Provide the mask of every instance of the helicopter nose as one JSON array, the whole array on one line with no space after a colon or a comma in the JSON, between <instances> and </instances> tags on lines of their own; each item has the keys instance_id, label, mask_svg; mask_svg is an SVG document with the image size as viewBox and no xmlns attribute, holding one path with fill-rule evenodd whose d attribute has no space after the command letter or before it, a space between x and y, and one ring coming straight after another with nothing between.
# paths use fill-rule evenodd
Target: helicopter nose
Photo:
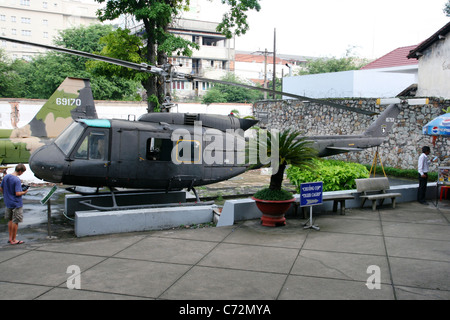
<instances>
[{"instance_id":1,"label":"helicopter nose","mask_svg":"<svg viewBox=\"0 0 450 320\"><path fill-rule=\"evenodd\" d=\"M53 144L49 144L51 145L44 146L35 151L31 156L29 160L29 164L30 168L36 177L43 180L50 182L58 183L62 182L63 173L65 162L65 157L58 147Z\"/></svg>"}]
</instances>

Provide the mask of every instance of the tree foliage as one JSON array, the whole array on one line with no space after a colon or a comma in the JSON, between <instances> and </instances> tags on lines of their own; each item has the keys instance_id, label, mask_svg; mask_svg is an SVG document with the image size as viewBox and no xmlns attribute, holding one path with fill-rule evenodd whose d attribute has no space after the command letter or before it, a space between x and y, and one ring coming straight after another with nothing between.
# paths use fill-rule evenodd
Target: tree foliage
<instances>
[{"instance_id":1,"label":"tree foliage","mask_svg":"<svg viewBox=\"0 0 450 320\"><path fill-rule=\"evenodd\" d=\"M369 178L369 172L364 165L335 160L314 159L314 170L302 169L293 166L287 169L287 176L290 181L299 188L302 183L321 181L323 181L323 191L330 191L347 190L356 188L356 184L355 179L364 178Z\"/></svg>"},{"instance_id":2,"label":"tree foliage","mask_svg":"<svg viewBox=\"0 0 450 320\"><path fill-rule=\"evenodd\" d=\"M218 83L214 85L214 87L210 88L202 99L202 103L206 104L217 103L233 102L242 103L246 103L253 102L261 98L261 94L257 91L244 88L243 87L233 86ZM229 82L247 84L243 80L231 73L226 74L221 80Z\"/></svg>"},{"instance_id":3,"label":"tree foliage","mask_svg":"<svg viewBox=\"0 0 450 320\"><path fill-rule=\"evenodd\" d=\"M16 92L19 92L18 87L20 88L23 87L23 80L20 76L15 70L14 63L9 59L4 51L0 48L0 97L12 97L16 96Z\"/></svg>"},{"instance_id":4,"label":"tree foliage","mask_svg":"<svg viewBox=\"0 0 450 320\"><path fill-rule=\"evenodd\" d=\"M94 98L101 100L133 100L138 98L136 93L139 83L135 81L126 80L116 75L110 75L109 77L102 75L94 75L87 71L85 65L88 59L77 56L54 52L49 52L35 57L29 62L18 60L9 63L10 70L7 81L1 81L2 85L12 85L11 90L1 90L1 95L10 97L27 98L47 99L55 90L66 77L90 78ZM93 25L88 27L83 26L60 31L54 42L57 45L72 49L89 52L100 51L103 45L98 40L112 31L112 26L106 25Z\"/></svg>"},{"instance_id":5,"label":"tree foliage","mask_svg":"<svg viewBox=\"0 0 450 320\"><path fill-rule=\"evenodd\" d=\"M444 10L443 10L447 17L450 17L450 0L448 0L448 1L445 5Z\"/></svg>"},{"instance_id":6,"label":"tree foliage","mask_svg":"<svg viewBox=\"0 0 450 320\"><path fill-rule=\"evenodd\" d=\"M328 73L346 71L354 70L358 70L369 62L365 59L355 58L351 53L352 49L348 49L345 56L341 58L331 57L333 58L325 58L313 59L309 59L304 70L300 70L296 75L304 75L313 74Z\"/></svg>"},{"instance_id":7,"label":"tree foliage","mask_svg":"<svg viewBox=\"0 0 450 320\"><path fill-rule=\"evenodd\" d=\"M112 36L105 40L106 46L101 53L116 58L122 59L127 58L126 50L130 50L132 54L139 55L137 62L160 66L166 64L170 55L177 55L192 56L192 49L197 49L198 45L190 41L173 35L167 31L172 22L182 11L187 9L190 4L190 0L123 0L119 1L113 0L95 0L100 3L105 3L104 8L98 10L97 15L101 21L113 20L124 14L133 16L135 20L144 26L141 34L143 46L136 47L137 41L131 39L139 36L133 35L127 30L118 31ZM260 10L259 0L221 0L221 2L230 6L230 11L224 14L222 21L217 29L229 38L234 34L244 34L248 28L246 11L253 9ZM164 102L165 88L164 80L158 75L141 76L141 82L149 97L149 111L154 110L156 106L152 102L155 96L160 103ZM135 46L124 47L120 50L114 50L109 47L119 47L120 34L125 35ZM105 66L99 66L102 62L96 62L97 67L91 64L91 68L97 68L97 72L111 72ZM134 73L126 73L129 77L134 79L138 76Z\"/></svg>"},{"instance_id":8,"label":"tree foliage","mask_svg":"<svg viewBox=\"0 0 450 320\"><path fill-rule=\"evenodd\" d=\"M289 166L298 168L298 170L311 170L314 166L317 155L317 150L311 147L312 142L307 140L307 137L301 137L300 132L289 129L287 129L281 132L267 132L267 144L265 145L264 139L259 139L259 144L258 148L266 148L268 157L273 160L273 156L278 155L278 170L271 175L269 187L261 190L254 195L254 197L263 200L287 200L292 198L292 195L285 191L283 193L282 185L285 169ZM273 148L277 148L277 150L273 150Z\"/></svg>"}]
</instances>

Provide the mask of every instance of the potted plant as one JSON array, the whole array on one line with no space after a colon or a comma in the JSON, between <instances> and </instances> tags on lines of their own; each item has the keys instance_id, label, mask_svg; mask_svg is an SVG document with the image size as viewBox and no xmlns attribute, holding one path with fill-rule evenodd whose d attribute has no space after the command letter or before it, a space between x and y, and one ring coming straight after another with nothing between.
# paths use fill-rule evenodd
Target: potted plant
<instances>
[{"instance_id":1,"label":"potted plant","mask_svg":"<svg viewBox=\"0 0 450 320\"><path fill-rule=\"evenodd\" d=\"M283 226L286 224L285 213L294 201L293 194L281 188L286 167L290 165L302 168L310 168L314 165L312 159L316 158L317 151L310 146L311 142L307 141L307 137L300 137L299 132L288 129L282 132L274 134L269 132L267 134L267 150L268 156L272 155L272 148L278 148L278 170L274 170L271 176L269 187L261 190L254 194L252 199L255 200L257 206L262 213L261 222L263 226Z\"/></svg>"}]
</instances>

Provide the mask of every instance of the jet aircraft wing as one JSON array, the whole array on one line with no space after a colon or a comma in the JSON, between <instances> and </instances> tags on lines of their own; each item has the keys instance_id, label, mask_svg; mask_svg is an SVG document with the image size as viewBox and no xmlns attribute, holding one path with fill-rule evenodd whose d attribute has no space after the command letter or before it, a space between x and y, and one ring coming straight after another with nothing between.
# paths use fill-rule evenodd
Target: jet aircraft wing
<instances>
[{"instance_id":1,"label":"jet aircraft wing","mask_svg":"<svg viewBox=\"0 0 450 320\"><path fill-rule=\"evenodd\" d=\"M354 151L353 152L361 151L365 150L360 148L346 147L337 147L329 146L325 148L331 150L335 151L348 152Z\"/></svg>"}]
</instances>

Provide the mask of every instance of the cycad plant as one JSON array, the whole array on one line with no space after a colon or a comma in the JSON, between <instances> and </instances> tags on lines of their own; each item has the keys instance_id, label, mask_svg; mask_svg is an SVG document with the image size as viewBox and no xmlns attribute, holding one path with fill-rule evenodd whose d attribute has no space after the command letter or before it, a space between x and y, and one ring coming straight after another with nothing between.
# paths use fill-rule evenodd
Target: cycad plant
<instances>
[{"instance_id":1,"label":"cycad plant","mask_svg":"<svg viewBox=\"0 0 450 320\"><path fill-rule=\"evenodd\" d=\"M282 184L285 170L288 165L299 167L301 169L312 168L314 164L313 159L317 158L317 151L311 147L312 142L307 140L307 137L301 137L300 132L289 129L281 132L267 132L267 152L269 157L273 159L272 155L279 153L278 154L278 168L271 168L274 170L270 180L270 184L268 188L262 190L256 193L254 197L263 200L288 200L292 198L292 194L282 190Z\"/></svg>"}]
</instances>

